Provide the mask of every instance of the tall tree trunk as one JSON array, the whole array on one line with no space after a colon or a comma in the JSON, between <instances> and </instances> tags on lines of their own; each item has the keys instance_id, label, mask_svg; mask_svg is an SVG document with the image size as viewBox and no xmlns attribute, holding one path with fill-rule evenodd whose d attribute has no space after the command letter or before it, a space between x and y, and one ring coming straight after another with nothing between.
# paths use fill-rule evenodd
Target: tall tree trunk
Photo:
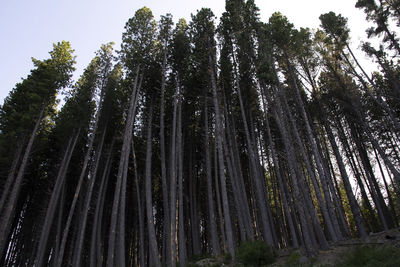
<instances>
[{"instance_id":1,"label":"tall tree trunk","mask_svg":"<svg viewBox=\"0 0 400 267\"><path fill-rule=\"evenodd\" d=\"M303 143L299 135L299 131L290 110L286 101L283 100L285 107L288 111L287 113L289 118L289 121L292 126L294 136L299 148L301 156L302 156L308 173L311 179L321 212L324 218L325 223L327 228L327 231L332 241L336 242L338 240L332 223L331 214L328 213L328 209L326 204L322 196L320 187L310 163L309 158L304 148ZM325 200L327 196L327 193L329 197L329 193L325 192Z\"/></svg>"},{"instance_id":2,"label":"tall tree trunk","mask_svg":"<svg viewBox=\"0 0 400 267\"><path fill-rule=\"evenodd\" d=\"M48 244L48 239L52 226L53 220L60 195L60 191L65 181L65 177L68 169L71 158L81 130L79 128L74 135L70 137L70 140L59 169L55 184L52 193L47 210L44 223L43 224L38 248L37 253L35 260L35 266L43 266L46 259L44 259L46 252L46 248Z\"/></svg>"},{"instance_id":3,"label":"tall tree trunk","mask_svg":"<svg viewBox=\"0 0 400 267\"><path fill-rule=\"evenodd\" d=\"M12 190L9 194L9 198L7 202L4 207L4 211L1 213L2 217L0 224L0 259L6 253L7 241L9 234L19 195L22 186L22 182L28 162L34 141L36 136L39 129L40 124L42 120L46 106L43 106L36 121L35 125L33 129L27 145L16 177L13 185Z\"/></svg>"},{"instance_id":4,"label":"tall tree trunk","mask_svg":"<svg viewBox=\"0 0 400 267\"><path fill-rule=\"evenodd\" d=\"M389 223L388 219L391 220L387 217L388 213L386 204L383 199L382 193L381 193L379 185L377 183L376 178L373 171L368 154L364 145L362 142L361 137L354 124L352 122L350 125L350 129L360 157L363 166L365 171L366 177L370 186L370 192L380 219L384 230L389 230Z\"/></svg>"},{"instance_id":5,"label":"tall tree trunk","mask_svg":"<svg viewBox=\"0 0 400 267\"><path fill-rule=\"evenodd\" d=\"M187 259L186 244L185 236L184 215L183 189L183 155L184 151L183 147L182 128L182 102L180 97L178 108L178 120L177 131L178 131L177 135L178 165L178 208L178 214L179 218L178 227L178 237L179 259L179 265L182 267L186 266Z\"/></svg>"},{"instance_id":6,"label":"tall tree trunk","mask_svg":"<svg viewBox=\"0 0 400 267\"><path fill-rule=\"evenodd\" d=\"M225 227L227 242L227 248L233 259L235 256L235 246L233 240L233 235L228 198L227 192L225 172L223 154L223 132L221 116L218 100L216 80L215 73L215 65L211 55L209 55L209 63L210 75L215 113L215 128L216 140L218 152L218 160L221 188L222 202L224 218Z\"/></svg>"},{"instance_id":7,"label":"tall tree trunk","mask_svg":"<svg viewBox=\"0 0 400 267\"><path fill-rule=\"evenodd\" d=\"M0 201L0 215L1 215L6 201L10 191L10 187L11 187L14 181L15 175L19 161L21 157L24 141L20 141L14 154L14 155L10 170L8 174L6 182L2 190L2 193ZM24 140L24 138L21 139Z\"/></svg>"},{"instance_id":8,"label":"tall tree trunk","mask_svg":"<svg viewBox=\"0 0 400 267\"><path fill-rule=\"evenodd\" d=\"M212 186L211 167L210 151L209 144L208 108L207 109L208 104L207 97L205 97L204 101L205 103L204 116L204 120L205 125L204 129L205 133L205 150L206 164L207 186L207 192L208 208L209 222L211 239L212 255L216 256L216 255L220 254L220 249L217 232L215 216Z\"/></svg>"},{"instance_id":9,"label":"tall tree trunk","mask_svg":"<svg viewBox=\"0 0 400 267\"><path fill-rule=\"evenodd\" d=\"M256 162L257 158L254 146L257 144L252 143L251 139L248 125L243 102L241 94L241 89L236 79L236 91L238 95L240 108L246 139L248 154L251 167L255 175L251 175L254 181L255 185L256 195L258 207L261 217L262 228L263 236L264 240L270 245L276 245L273 239L272 228L274 226L269 223L270 219L268 215L267 207L266 206L268 201L264 198L263 190L267 190L263 186L262 179L265 179L263 174L259 170L259 162ZM236 69L236 61L234 56L234 70L236 75L239 76Z\"/></svg>"},{"instance_id":10,"label":"tall tree trunk","mask_svg":"<svg viewBox=\"0 0 400 267\"><path fill-rule=\"evenodd\" d=\"M59 257L57 259L57 264L54 266L61 266L62 262L66 243L73 215L74 215L76 205L84 179L86 176L86 172L87 168L91 155L97 128L99 113L98 111L95 119L94 128L86 153L81 171L79 178L77 187L76 187L73 199L64 229L59 253ZM102 144L104 141L105 131L104 131L101 142ZM74 266L79 266L79 263L75 262ZM79 254L82 252L79 248ZM93 176L92 179L96 179ZM84 219L84 224L86 223ZM101 154L101 147L100 152Z\"/></svg>"},{"instance_id":11,"label":"tall tree trunk","mask_svg":"<svg viewBox=\"0 0 400 267\"><path fill-rule=\"evenodd\" d=\"M180 92L180 88L179 79L177 76L176 81L176 91L174 96L173 111L173 116L171 134L171 139L170 162L170 178L169 176L170 182L170 216L169 226L170 230L170 238L169 236L171 250L169 251L170 255L171 262L171 266L175 266L177 257L176 256L176 242L175 244L176 236L176 186L177 188L176 181L176 161L177 157L176 152L176 135L177 121L176 123L177 117L177 111L178 99Z\"/></svg>"},{"instance_id":12,"label":"tall tree trunk","mask_svg":"<svg viewBox=\"0 0 400 267\"><path fill-rule=\"evenodd\" d=\"M161 172L162 190L163 206L164 222L163 239L165 247L165 254L167 266L171 266L172 262L171 255L170 225L169 210L169 201L167 181L166 166L165 138L165 128L164 124L165 110L165 96L166 74L167 54L164 47L163 63L162 66L161 95L160 106L160 148Z\"/></svg>"},{"instance_id":13,"label":"tall tree trunk","mask_svg":"<svg viewBox=\"0 0 400 267\"><path fill-rule=\"evenodd\" d=\"M215 188L216 193L217 211L218 209L219 224L223 248L226 252L226 238L224 229L224 225L222 207L222 202L220 194L218 170L219 170L218 163L218 158L219 160L218 154L217 147L214 141L214 177L215 181L214 181L216 189Z\"/></svg>"},{"instance_id":14,"label":"tall tree trunk","mask_svg":"<svg viewBox=\"0 0 400 267\"><path fill-rule=\"evenodd\" d=\"M294 248L298 248L299 245L296 233L291 214L287 201L286 195L283 186L283 180L281 174L281 169L275 148L275 144L272 138L272 136L268 117L266 114L265 119L265 124L267 133L268 141L270 147L276 175L283 205L283 209L287 218L287 221L289 225L289 228L292 239L292 244ZM262 102L264 110L267 115L267 109L264 98L262 96ZM267 94L266 90L263 85L264 94Z\"/></svg>"},{"instance_id":15,"label":"tall tree trunk","mask_svg":"<svg viewBox=\"0 0 400 267\"><path fill-rule=\"evenodd\" d=\"M390 192L389 186L386 180L386 176L383 169L379 158L377 153L376 149L374 149L374 153L376 160L378 164L381 175L381 177L384 183L385 188L387 195L389 205L393 220L394 220L395 226L398 226L399 223L398 223L395 205L394 202L392 192Z\"/></svg>"},{"instance_id":16,"label":"tall tree trunk","mask_svg":"<svg viewBox=\"0 0 400 267\"><path fill-rule=\"evenodd\" d=\"M86 226L87 218L89 214L89 210L92 197L93 190L97 175L98 166L102 155L103 146L106 133L106 130L104 130L96 151L94 166L89 183L88 189L85 197L83 210L80 217L81 224L78 233L77 242L77 246L76 246L74 255L73 266L81 266L81 259L83 247L83 243L85 235ZM113 144L110 146L113 147Z\"/></svg>"},{"instance_id":17,"label":"tall tree trunk","mask_svg":"<svg viewBox=\"0 0 400 267\"><path fill-rule=\"evenodd\" d=\"M226 142L224 142L225 157L227 158L227 166L230 174L233 193L233 197L237 208L240 213L238 215L238 219L240 230L241 237L243 234L243 241L248 240L246 239L253 240L254 238L253 224L251 218L247 194L246 189L243 178L241 163L239 157L239 152L237 143L236 138L235 126L233 116L229 117L227 105L226 101L224 96L225 119L226 127ZM243 228L242 224L244 225L244 230Z\"/></svg>"},{"instance_id":18,"label":"tall tree trunk","mask_svg":"<svg viewBox=\"0 0 400 267\"><path fill-rule=\"evenodd\" d=\"M361 238L365 238L367 236L367 232L363 224L362 219L361 210L359 206L352 190L350 180L347 173L346 169L334 136L330 127L325 120L325 128L327 135L335 156L339 168L343 183L349 203L354 219L357 229Z\"/></svg>"},{"instance_id":19,"label":"tall tree trunk","mask_svg":"<svg viewBox=\"0 0 400 267\"><path fill-rule=\"evenodd\" d=\"M107 261L107 266L111 267L121 263L124 267L125 257L125 244L124 239L125 231L124 227L125 213L125 200L126 178L126 170L127 172L132 137L132 133L134 122L138 97L141 88L142 76L138 82L140 69L138 65L136 70L136 74L133 88L130 100L127 119L124 133L119 165L113 203L109 236L108 254ZM118 258L115 262L115 248L116 242L118 245ZM119 220L119 225L118 238L116 235L116 228L118 218Z\"/></svg>"},{"instance_id":20,"label":"tall tree trunk","mask_svg":"<svg viewBox=\"0 0 400 267\"><path fill-rule=\"evenodd\" d=\"M91 235L90 256L90 267L101 266L103 265L101 261L102 256L101 253L101 245L102 241L100 237L102 217L100 214L102 213L102 203L104 203L106 190L108 183L108 178L112 165L113 149L114 137L112 143L110 150L109 149L107 158L101 179L100 186L98 192L98 197L96 203L94 215L93 220L93 226Z\"/></svg>"},{"instance_id":21,"label":"tall tree trunk","mask_svg":"<svg viewBox=\"0 0 400 267\"><path fill-rule=\"evenodd\" d=\"M327 181L330 177L327 177L327 172L324 167L323 159L319 151L311 129L311 125L306 111L304 105L302 98L301 100L300 90L297 83L296 78L294 74L293 68L287 56L286 57L286 61L294 87L295 95L296 102L300 110L300 113L304 122L308 140L309 140L318 172L324 194L325 199L329 214L332 224L334 232L334 236L332 236L333 240L338 240L342 239L342 237L336 215L334 213L334 209L328 186Z\"/></svg>"},{"instance_id":22,"label":"tall tree trunk","mask_svg":"<svg viewBox=\"0 0 400 267\"><path fill-rule=\"evenodd\" d=\"M140 267L144 267L145 265L145 251L144 249L145 245L144 237L145 233L144 226L144 217L142 205L142 197L141 199L139 180L137 168L136 153L135 154L134 144L132 140L132 152L134 168L135 182L136 192L136 196L138 208L139 233L139 257Z\"/></svg>"},{"instance_id":23,"label":"tall tree trunk","mask_svg":"<svg viewBox=\"0 0 400 267\"><path fill-rule=\"evenodd\" d=\"M152 194L152 177L151 173L152 157L152 124L153 108L151 104L150 105L148 116L147 136L146 151L146 176L145 180L146 202L147 226L148 230L148 234L150 253L151 257L150 258L156 267L161 267L161 263L160 261L155 230L154 225L153 213Z\"/></svg>"}]
</instances>

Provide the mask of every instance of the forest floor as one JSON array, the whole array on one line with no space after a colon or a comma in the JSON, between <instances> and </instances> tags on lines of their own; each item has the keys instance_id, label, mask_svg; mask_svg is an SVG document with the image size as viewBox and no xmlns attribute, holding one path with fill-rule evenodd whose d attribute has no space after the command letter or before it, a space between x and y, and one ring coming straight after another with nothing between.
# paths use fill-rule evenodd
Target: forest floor
<instances>
[{"instance_id":1,"label":"forest floor","mask_svg":"<svg viewBox=\"0 0 400 267\"><path fill-rule=\"evenodd\" d=\"M283 266L335 266L341 262L347 254L356 248L362 246L385 247L394 247L400 249L400 228L397 228L377 233L371 233L365 239L357 238L336 242L330 244L330 249L328 250L319 251L317 256L309 258L303 256L299 250L284 250L278 251L278 256L276 262L270 266L278 267Z\"/></svg>"},{"instance_id":2,"label":"forest floor","mask_svg":"<svg viewBox=\"0 0 400 267\"><path fill-rule=\"evenodd\" d=\"M290 266L300 266L304 267L317 266L326 267L339 265L354 249L367 246L379 249L394 248L400 252L400 228L397 228L377 233L371 233L365 239L355 238L343 241L332 243L330 243L330 249L328 250L320 251L318 255L314 257L307 257L302 254L301 250L287 249L278 251L276 261L272 264L267 266L277 267ZM231 267L242 266L244 265L233 263L228 264L223 262L223 259L218 259L205 258L188 266L224 266Z\"/></svg>"}]
</instances>

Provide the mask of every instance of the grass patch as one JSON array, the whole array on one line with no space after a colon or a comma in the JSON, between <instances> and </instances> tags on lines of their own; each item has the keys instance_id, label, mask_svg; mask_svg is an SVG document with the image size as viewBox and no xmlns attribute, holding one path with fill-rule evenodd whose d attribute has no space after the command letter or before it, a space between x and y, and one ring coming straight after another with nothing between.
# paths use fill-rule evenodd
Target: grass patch
<instances>
[{"instance_id":1,"label":"grass patch","mask_svg":"<svg viewBox=\"0 0 400 267\"><path fill-rule=\"evenodd\" d=\"M276 254L272 247L268 246L268 245L261 241L253 241L249 242L245 242L238 248L237 255L237 261L246 267L254 267L265 266L272 263L276 260Z\"/></svg>"},{"instance_id":2,"label":"grass patch","mask_svg":"<svg viewBox=\"0 0 400 267\"><path fill-rule=\"evenodd\" d=\"M395 267L400 266L400 250L397 248L389 246L383 246L379 247L375 246L361 246L354 249L350 252L344 255L344 260L335 265L341 267L373 267L377 266L382 267Z\"/></svg>"}]
</instances>

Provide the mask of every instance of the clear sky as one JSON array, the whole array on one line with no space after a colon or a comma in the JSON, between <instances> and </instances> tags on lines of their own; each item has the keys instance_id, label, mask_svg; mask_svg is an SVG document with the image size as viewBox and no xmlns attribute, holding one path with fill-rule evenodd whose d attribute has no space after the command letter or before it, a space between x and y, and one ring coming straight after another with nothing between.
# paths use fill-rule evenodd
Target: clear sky
<instances>
[{"instance_id":1,"label":"clear sky","mask_svg":"<svg viewBox=\"0 0 400 267\"><path fill-rule=\"evenodd\" d=\"M26 77L33 66L31 62L31 57L42 59L48 58L48 53L52 48L53 43L63 40L70 41L77 57L77 68L74 78L76 80L93 57L95 51L99 49L101 44L112 41L116 43L115 49L119 49L122 32L126 21L133 16L136 10L144 6L150 7L157 21L162 14L171 13L175 21L180 18L190 19L190 14L203 7L210 7L218 17L224 11L225 1L223 0L129 0L2 0L0 6L0 65L0 105L17 82ZM364 32L367 27L363 12L354 7L356 0L338 0L334 1L324 0L254 0L260 9L261 20L266 22L271 14L276 11L283 13L297 28L302 27L317 28L320 23L318 18L320 14L333 11L349 18L349 25L352 32L353 47L357 48L361 39L366 40Z\"/></svg>"}]
</instances>

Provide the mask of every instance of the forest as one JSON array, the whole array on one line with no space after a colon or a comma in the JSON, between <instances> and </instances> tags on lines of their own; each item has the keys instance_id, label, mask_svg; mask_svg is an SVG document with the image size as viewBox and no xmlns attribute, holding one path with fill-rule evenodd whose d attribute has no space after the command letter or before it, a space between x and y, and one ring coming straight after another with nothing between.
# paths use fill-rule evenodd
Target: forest
<instances>
[{"instance_id":1,"label":"forest","mask_svg":"<svg viewBox=\"0 0 400 267\"><path fill-rule=\"evenodd\" d=\"M281 13L275 12L267 22L261 22L255 0L226 0L226 11L217 19L210 9L204 8L191 15L191 21L179 20L176 24L170 14L155 19L149 7L140 8L125 24L120 49L112 43L103 44L76 83L72 79L75 61L74 51L68 40L55 43L46 60L32 59L34 66L29 75L12 89L0 109L0 266L185 266L191 257L202 254L217 255L228 254L233 260L240 244L255 240L262 241L273 249L298 248L308 255L315 255L335 242L399 227L400 217L400 48L398 33L400 25L400 0L358 0L355 7L364 11L366 20L373 26L367 29L368 39L361 43L363 55L367 55L374 71L370 74L350 48L351 34L345 17L331 12L321 15L319 29L297 28Z\"/></svg>"}]
</instances>

